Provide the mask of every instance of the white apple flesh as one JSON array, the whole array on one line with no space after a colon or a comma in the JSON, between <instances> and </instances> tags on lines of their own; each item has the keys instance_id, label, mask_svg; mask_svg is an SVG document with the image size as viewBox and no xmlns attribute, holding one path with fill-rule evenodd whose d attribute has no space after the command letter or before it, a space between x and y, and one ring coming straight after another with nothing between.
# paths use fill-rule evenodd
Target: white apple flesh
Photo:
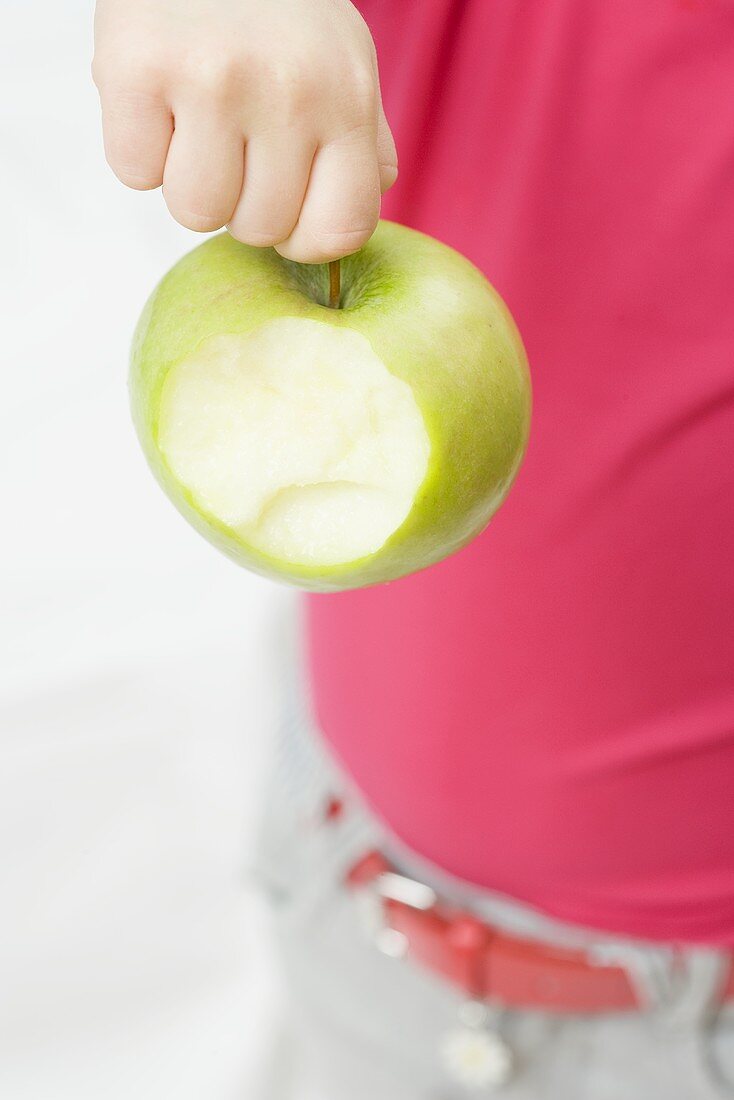
<instances>
[{"instance_id":1,"label":"white apple flesh","mask_svg":"<svg viewBox=\"0 0 734 1100\"><path fill-rule=\"evenodd\" d=\"M410 387L387 370L363 335L309 319L288 317L271 320L248 335L221 335L208 338L193 355L173 368L166 379L161 401L159 444L175 477L189 489L204 510L216 516L253 548L291 562L328 566L355 560L376 552L407 517L428 465L431 444Z\"/></svg>"}]
</instances>

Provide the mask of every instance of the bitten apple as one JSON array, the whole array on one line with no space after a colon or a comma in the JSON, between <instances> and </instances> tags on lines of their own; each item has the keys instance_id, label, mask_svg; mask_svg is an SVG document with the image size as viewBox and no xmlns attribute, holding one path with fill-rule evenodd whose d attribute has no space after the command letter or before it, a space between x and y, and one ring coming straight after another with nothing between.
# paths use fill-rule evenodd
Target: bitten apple
<instances>
[{"instance_id":1,"label":"bitten apple","mask_svg":"<svg viewBox=\"0 0 734 1100\"><path fill-rule=\"evenodd\" d=\"M152 470L178 509L215 545L246 567L306 589L329 591L385 582L433 564L462 547L483 529L506 495L524 455L530 421L530 384L523 344L506 306L481 273L457 252L416 231L383 220L367 246L342 262L339 308L330 303L328 268L295 264L274 252L242 245L225 233L210 239L183 258L162 280L145 307L134 340L130 380L134 422Z\"/></svg>"}]
</instances>

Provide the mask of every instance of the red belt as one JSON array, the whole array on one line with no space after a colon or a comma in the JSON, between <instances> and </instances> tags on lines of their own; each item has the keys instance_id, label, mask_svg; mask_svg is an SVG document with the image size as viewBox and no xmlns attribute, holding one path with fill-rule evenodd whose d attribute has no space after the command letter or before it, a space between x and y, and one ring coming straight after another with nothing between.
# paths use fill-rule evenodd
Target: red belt
<instances>
[{"instance_id":1,"label":"red belt","mask_svg":"<svg viewBox=\"0 0 734 1100\"><path fill-rule=\"evenodd\" d=\"M581 1013L629 1010L644 1007L624 966L595 963L592 951L566 949L508 934L438 897L430 887L397 873L379 852L371 852L357 863L347 875L347 883L370 902L378 942L388 954L403 954L462 989L473 1000L494 1000L509 1007L536 1008L560 1012ZM734 999L734 969L730 969L722 998Z\"/></svg>"}]
</instances>

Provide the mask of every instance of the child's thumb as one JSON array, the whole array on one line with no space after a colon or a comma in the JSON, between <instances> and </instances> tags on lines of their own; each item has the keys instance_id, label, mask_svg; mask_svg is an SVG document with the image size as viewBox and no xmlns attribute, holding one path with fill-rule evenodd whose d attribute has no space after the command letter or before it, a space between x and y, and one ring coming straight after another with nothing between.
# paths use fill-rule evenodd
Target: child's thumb
<instances>
[{"instance_id":1,"label":"child's thumb","mask_svg":"<svg viewBox=\"0 0 734 1100\"><path fill-rule=\"evenodd\" d=\"M379 107L377 137L377 148L381 193L387 191L396 181L398 174L398 161L395 143L383 109L381 101Z\"/></svg>"}]
</instances>

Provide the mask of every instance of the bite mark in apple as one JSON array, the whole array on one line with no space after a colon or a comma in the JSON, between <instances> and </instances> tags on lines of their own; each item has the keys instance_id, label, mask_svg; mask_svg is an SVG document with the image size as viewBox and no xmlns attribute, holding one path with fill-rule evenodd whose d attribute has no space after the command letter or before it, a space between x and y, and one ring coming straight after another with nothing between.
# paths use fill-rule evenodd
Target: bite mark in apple
<instances>
[{"instance_id":1,"label":"bite mark in apple","mask_svg":"<svg viewBox=\"0 0 734 1100\"><path fill-rule=\"evenodd\" d=\"M304 318L283 317L271 320L247 335L220 334L203 341L195 353L175 366L167 377L162 396L158 444L175 478L188 489L198 506L225 524L256 549L292 564L331 565L350 562L378 550L405 520L428 467L430 440L410 386L390 373L362 334Z\"/></svg>"}]
</instances>

